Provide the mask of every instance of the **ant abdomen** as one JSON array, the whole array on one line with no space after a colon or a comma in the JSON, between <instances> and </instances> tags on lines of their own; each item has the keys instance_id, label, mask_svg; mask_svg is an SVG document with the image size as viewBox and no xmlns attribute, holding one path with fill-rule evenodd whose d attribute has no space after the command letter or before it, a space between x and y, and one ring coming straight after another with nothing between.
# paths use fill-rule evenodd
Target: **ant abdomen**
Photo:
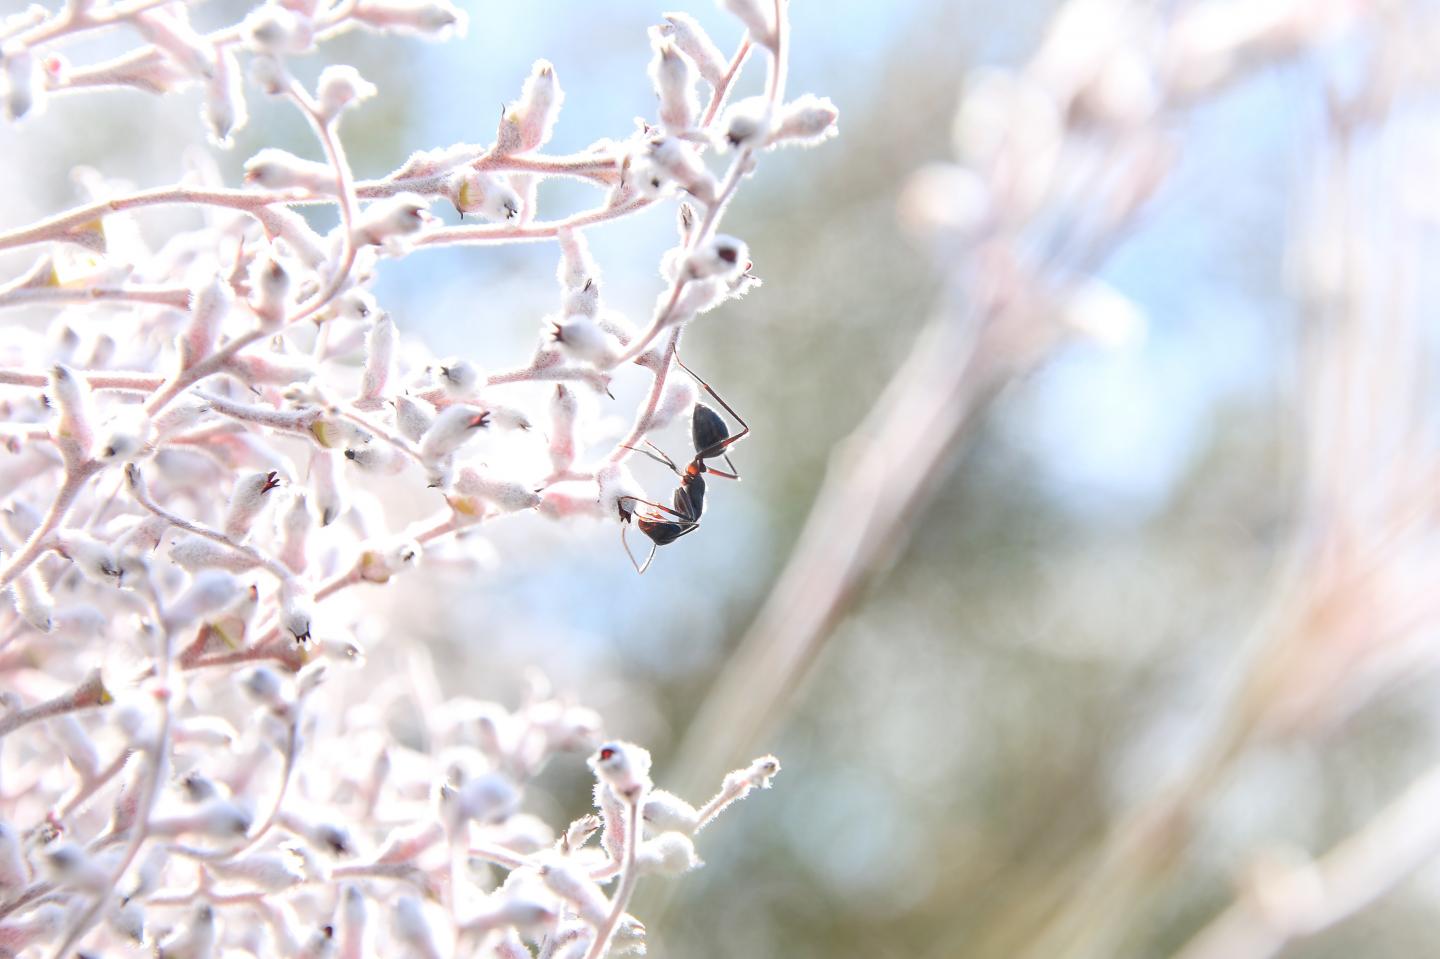
<instances>
[{"instance_id":1,"label":"ant abdomen","mask_svg":"<svg viewBox=\"0 0 1440 959\"><path fill-rule=\"evenodd\" d=\"M728 426L717 412L703 404L697 403L694 408L692 423L692 437L695 450L702 454L724 443L730 434Z\"/></svg>"}]
</instances>

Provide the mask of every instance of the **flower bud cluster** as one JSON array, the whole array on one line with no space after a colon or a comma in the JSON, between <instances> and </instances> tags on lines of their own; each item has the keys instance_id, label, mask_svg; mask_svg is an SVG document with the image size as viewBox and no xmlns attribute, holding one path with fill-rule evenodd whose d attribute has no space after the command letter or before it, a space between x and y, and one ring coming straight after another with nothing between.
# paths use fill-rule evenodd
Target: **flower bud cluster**
<instances>
[{"instance_id":1,"label":"flower bud cluster","mask_svg":"<svg viewBox=\"0 0 1440 959\"><path fill-rule=\"evenodd\" d=\"M762 149L833 134L834 108L810 96L767 103L759 139L727 142L721 109L746 58L727 59L694 18L672 13L650 34L656 114L633 133L566 157L547 153L566 99L556 64L538 59L484 142L420 150L387 177L358 176L346 152L347 127L380 93L354 66L314 64L331 38L352 28L437 39L464 33L467 16L451 0L255 0L225 27L178 4L73 2L0 22L0 100L8 119L29 124L51 94L117 86L177 96L220 150L242 138L256 94L299 112L313 134L312 146L256 146L227 181L208 157L188 159L184 180L139 192L92 169L75 172L86 206L0 235L0 251L39 249L17 277L0 280L0 305L44 309L51 327L4 343L0 485L0 727L8 784L0 831L0 953L30 954L449 956L481 937L498 956L639 954L645 929L626 912L634 878L698 867L694 838L708 814L653 786L649 753L630 743L604 740L600 717L572 701L537 692L516 709L442 694L407 637L354 597L488 561L487 524L585 517L628 522L647 495L624 461L646 433L687 416L697 396L657 337L753 286L747 244L719 230L722 215ZM558 244L557 290L521 321L536 343L529 356L433 356L415 340L416 318L373 292L389 262L431 245L552 240ZM608 287L584 230L678 198L681 242L662 264L660 306L647 323ZM561 805L535 794L537 774L554 761L583 776L589 754L597 815L549 825L533 813ZM95 64L51 48L103 20L129 52ZM746 4L727 4L779 76L784 24ZM550 209L550 177L592 184L600 205L584 217L562 217ZM654 379L654 398L626 410L611 392L636 364ZM178 232L151 229L151 206L179 207L194 225ZM639 433L622 443L608 424L629 418ZM447 202L463 216L458 227L438 223Z\"/></svg>"}]
</instances>

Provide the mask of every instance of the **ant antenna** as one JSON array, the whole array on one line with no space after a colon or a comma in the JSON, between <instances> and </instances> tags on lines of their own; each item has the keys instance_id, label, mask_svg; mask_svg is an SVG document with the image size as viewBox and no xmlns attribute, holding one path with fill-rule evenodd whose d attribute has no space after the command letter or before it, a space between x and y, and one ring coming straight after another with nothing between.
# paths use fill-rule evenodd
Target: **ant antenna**
<instances>
[{"instance_id":1,"label":"ant antenna","mask_svg":"<svg viewBox=\"0 0 1440 959\"><path fill-rule=\"evenodd\" d=\"M622 545L627 555L638 574L643 575L647 569L656 552L657 547L652 543L649 554L643 564L639 563L636 559L628 544L626 533L628 522L621 526Z\"/></svg>"},{"instance_id":2,"label":"ant antenna","mask_svg":"<svg viewBox=\"0 0 1440 959\"><path fill-rule=\"evenodd\" d=\"M621 444L621 448L644 454L668 467L678 475L681 473L674 461L654 444L647 439L646 443L655 452L626 444Z\"/></svg>"}]
</instances>

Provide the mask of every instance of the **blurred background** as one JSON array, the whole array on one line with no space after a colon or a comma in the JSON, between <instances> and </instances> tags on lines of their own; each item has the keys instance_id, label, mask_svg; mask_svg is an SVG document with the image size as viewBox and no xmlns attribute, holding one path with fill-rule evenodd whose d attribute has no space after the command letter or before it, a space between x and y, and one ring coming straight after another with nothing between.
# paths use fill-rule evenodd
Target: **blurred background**
<instances>
[{"instance_id":1,"label":"blurred background","mask_svg":"<svg viewBox=\"0 0 1440 959\"><path fill-rule=\"evenodd\" d=\"M1423 869L1433 812L1401 829L1414 861L1359 888L1392 892L1357 917L1327 909L1324 854L1434 766L1440 718L1436 705L1434 337L1435 164L1433 6L1393 2L1080 3L911 0L882 4L793 3L792 92L830 96L839 107L841 136L813 150L767 154L723 224L748 242L764 287L694 323L681 354L753 427L733 453L744 482L713 481L703 528L661 551L646 576L635 576L613 525L569 526L522 514L486 530L496 558L482 574L449 569L362 596L375 606L372 669L422 649L446 688L515 703L530 669L601 712L611 732L655 751L658 781L699 802L743 759L773 751L785 766L772 791L751 797L699 837L707 867L664 890L649 881L637 906L658 957L1172 956L1236 901L1277 939L1315 927L1284 953L1299 957L1414 957L1440 934L1440 872ZM357 173L378 178L418 149L490 139L498 103L514 97L534 58L550 59L567 94L552 152L576 151L653 113L647 33L660 7L549 1L473 4L468 37L440 45L348 34L326 49L329 61L354 63L382 92L345 126ZM553 297L554 245L427 250L384 266L376 292L406 335L496 369L525 363ZM204 144L199 122L140 94L57 102L24 130L0 127L0 168L28 189L4 200L8 224L72 203L61 154L149 187L177 176L177 142ZM1051 89L1054 128L1035 134L1029 94L992 95L978 78L1055 82L1059 64L1097 70L1115 31L1144 51L1150 79L1138 115L1084 115L1079 94ZM675 239L668 205L589 233L610 305L641 321L662 287L654 264ZM1017 158L985 158L972 125L957 134L967 176L914 185L918 168L958 161L954 116L967 95L1011 143L1054 153L1041 198L1023 202L997 186ZM854 501L898 508L855 552L850 575L827 576L824 549L798 554L811 571L759 618L808 521L839 536L860 522ZM309 133L291 110L251 97L252 122L218 161L228 183L264 144L314 155ZM931 393L964 422L942 427L902 404L855 435L887 390L903 392L915 344L925 376L961 375L954 394ZM589 799L580 762L550 769L540 805L579 814ZM912 432L926 452L865 472L856 457ZM730 51L740 32L712 3L676 1ZM541 191L547 219L594 202L586 186ZM633 409L647 378L617 375L615 415ZM195 22L230 22L239 3L201 6ZM16 149L25 136L55 144L52 157ZM641 463L642 482L659 491L674 479ZM1222 945L1194 956L1271 955ZM754 62L740 90L756 93L764 71ZM687 439L677 430L661 445L678 458Z\"/></svg>"}]
</instances>

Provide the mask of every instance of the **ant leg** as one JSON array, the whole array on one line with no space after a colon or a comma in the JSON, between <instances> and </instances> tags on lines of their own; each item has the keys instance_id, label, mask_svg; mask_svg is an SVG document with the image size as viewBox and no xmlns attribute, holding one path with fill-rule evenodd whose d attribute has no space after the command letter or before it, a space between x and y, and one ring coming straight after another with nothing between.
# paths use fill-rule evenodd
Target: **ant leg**
<instances>
[{"instance_id":1,"label":"ant leg","mask_svg":"<svg viewBox=\"0 0 1440 959\"><path fill-rule=\"evenodd\" d=\"M749 425L710 385L691 370L679 357L677 352L674 357L676 363L701 385L710 396L718 403L743 427L739 432L725 437L704 448L696 448L696 460L702 460L718 456L724 458L731 471L730 473L718 472L716 474L739 480L738 472L726 452L729 447L750 433Z\"/></svg>"},{"instance_id":2,"label":"ant leg","mask_svg":"<svg viewBox=\"0 0 1440 959\"><path fill-rule=\"evenodd\" d=\"M719 455L721 450L749 433L750 428L746 422L715 390L684 363L676 352L673 356L676 363L688 374L698 382L705 391L729 413L742 427L741 431L729 437L720 444L716 444L721 448L714 455Z\"/></svg>"},{"instance_id":3,"label":"ant leg","mask_svg":"<svg viewBox=\"0 0 1440 959\"><path fill-rule=\"evenodd\" d=\"M628 500L632 503L638 503L643 504L664 512L683 521L689 521L693 518L669 507L633 496L626 496L621 498Z\"/></svg>"}]
</instances>

